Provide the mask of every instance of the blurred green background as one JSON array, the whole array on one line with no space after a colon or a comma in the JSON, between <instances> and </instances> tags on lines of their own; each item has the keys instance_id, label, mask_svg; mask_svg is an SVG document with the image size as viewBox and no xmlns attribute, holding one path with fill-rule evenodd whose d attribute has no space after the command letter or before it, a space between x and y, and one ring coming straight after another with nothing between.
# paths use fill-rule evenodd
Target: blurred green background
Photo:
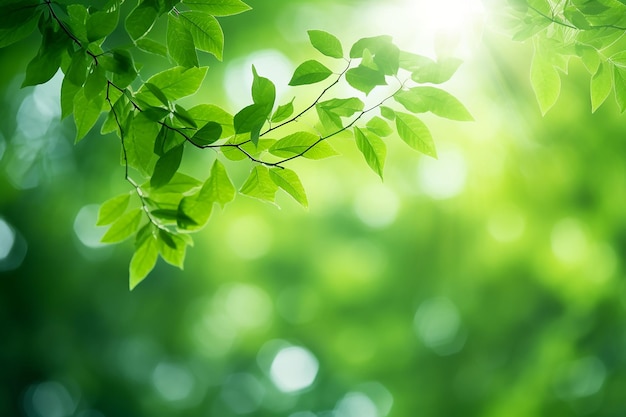
<instances>
[{"instance_id":1,"label":"blurred green background","mask_svg":"<svg viewBox=\"0 0 626 417\"><path fill-rule=\"evenodd\" d=\"M579 62L573 61L557 106L542 118L528 82L531 45L514 43L475 2L250 0L251 12L221 20L227 37L224 63L203 57L210 69L206 86L195 100L223 105L233 111L249 102L250 64L283 87L297 64L315 53L307 43L306 29L322 29L334 33L348 45L363 36L389 33L403 49L431 55L435 44L447 43L466 62L445 89L462 99L477 121L469 124L428 118L440 155L438 161L414 154L398 140L390 141L384 184L371 172L352 144L342 139L335 144L345 155L322 161L293 163L310 195L308 211L281 195L280 209L242 196L214 215L188 254L184 273L160 262L146 281L130 294L126 277L132 242L112 247L97 244L102 231L93 226L99 202L128 188L117 160L120 148L115 136L100 137L96 132L74 147L72 121L59 122L58 79L37 88L19 89L25 66L36 50L37 36L0 52L0 97L3 117L0 133L0 414L31 417L196 416L382 417L517 416L626 416L626 293L622 255L626 249L626 138L623 119L612 100L591 115L588 78ZM201 173L209 163L199 158L190 162L190 170ZM235 178L250 168L228 165ZM279 89L283 103L298 94Z\"/></svg>"}]
</instances>

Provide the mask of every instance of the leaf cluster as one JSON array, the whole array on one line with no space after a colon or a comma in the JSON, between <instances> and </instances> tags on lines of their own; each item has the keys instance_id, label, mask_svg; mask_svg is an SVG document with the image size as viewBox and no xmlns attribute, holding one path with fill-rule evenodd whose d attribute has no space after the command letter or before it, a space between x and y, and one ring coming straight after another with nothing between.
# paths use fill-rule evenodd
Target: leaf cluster
<instances>
[{"instance_id":1,"label":"leaf cluster","mask_svg":"<svg viewBox=\"0 0 626 417\"><path fill-rule=\"evenodd\" d=\"M79 1L3 0L0 18L0 47L15 43L37 29L41 35L41 45L25 71L24 87L44 83L62 70L61 104L63 117L72 116L76 126L76 141L83 140L104 113L100 134L116 134L120 141L124 177L132 189L103 203L97 225L109 227L102 240L108 244L134 239L134 254L130 263L130 289L136 287L154 267L158 258L182 269L187 247L193 244L191 234L205 227L215 204L224 206L240 194L273 203L280 189L303 206L309 205L304 187L289 162L301 158L316 160L338 155L329 140L340 134L349 135L371 169L382 178L389 138L397 137L416 151L436 158L436 149L430 130L417 115L428 112L453 120L471 120L471 115L457 99L437 86L451 78L461 61L451 58L432 59L400 50L388 35L358 39L348 50L333 34L318 30L308 31L311 46L322 56L298 64L288 85L294 87L321 84L319 96L311 103L301 103L297 96L286 102L278 102L275 84L252 67L251 103L234 114L208 103L186 108L178 100L198 92L208 68L199 66L198 52L209 53L219 60L223 57L224 35L217 18L244 12L250 7L239 0L138 0L128 12L122 12L122 0L109 0L95 5ZM184 153L212 149L217 155L205 180L184 174ZM140 76L137 50L159 55L170 62L169 68L148 77ZM249 163L250 173L242 185L235 186L228 173L226 161ZM330 92L338 83L346 83L355 93L346 97L333 97ZM316 119L310 130L296 129L296 122L306 115ZM165 43L159 42L154 27L160 19L166 25ZM386 98L373 101L370 94L375 89L387 89ZM112 44L111 34L126 36L126 44Z\"/></svg>"}]
</instances>

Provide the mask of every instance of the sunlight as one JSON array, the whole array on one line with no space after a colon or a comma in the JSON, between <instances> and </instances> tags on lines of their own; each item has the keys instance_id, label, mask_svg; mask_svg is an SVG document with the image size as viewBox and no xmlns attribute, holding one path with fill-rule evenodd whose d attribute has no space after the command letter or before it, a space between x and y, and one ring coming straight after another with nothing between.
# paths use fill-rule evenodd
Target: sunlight
<instances>
[{"instance_id":1,"label":"sunlight","mask_svg":"<svg viewBox=\"0 0 626 417\"><path fill-rule=\"evenodd\" d=\"M426 27L421 26L424 31L448 35L458 35L465 30L470 29L474 24L476 19L480 17L484 12L483 6L481 0L453 0L423 1L407 0L404 7L419 16L422 23L426 23Z\"/></svg>"}]
</instances>

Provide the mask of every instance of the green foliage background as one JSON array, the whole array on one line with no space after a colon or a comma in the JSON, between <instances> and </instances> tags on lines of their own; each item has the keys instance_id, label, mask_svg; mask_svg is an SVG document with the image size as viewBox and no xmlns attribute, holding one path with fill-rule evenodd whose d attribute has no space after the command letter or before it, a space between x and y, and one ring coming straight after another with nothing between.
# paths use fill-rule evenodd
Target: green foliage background
<instances>
[{"instance_id":1,"label":"green foliage background","mask_svg":"<svg viewBox=\"0 0 626 417\"><path fill-rule=\"evenodd\" d=\"M130 243L116 247L90 248L79 239L90 241L97 204L127 188L110 161L120 153L117 140L96 135L73 146L73 125L53 122L43 139L30 139L16 130L20 117L33 125L45 118L48 89L18 90L28 59L22 45L1 51L0 94L4 116L0 136L0 218L16 232L12 252L0 262L0 326L2 330L0 408L6 415L49 416L200 416L252 415L309 417L318 416L384 416L392 398L389 416L579 416L622 416L626 411L622 395L626 390L624 253L626 242L623 117L613 100L591 113L588 71L580 61L572 61L555 106L542 118L529 78L533 45L512 43L509 36L488 29L450 87L471 111L476 121L459 125L428 120L438 138L439 160L435 162L390 145L384 184L348 143L337 146L344 156L317 162L299 161L300 176L310 195L308 212L286 197L279 202L283 210L242 197L214 215L189 252L184 273L160 262L150 278L130 294L126 282ZM342 38L354 36L344 22L368 7L362 2L283 2L250 2L255 11L223 20L227 42L223 64L210 61L209 85L221 85L228 62L264 48L275 48L297 63L312 53L303 35L280 28L301 7L313 8L326 18L325 28ZM320 361L315 384L300 394L282 394L267 375L267 363L282 343L305 347ZM202 91L220 105L230 105L224 88ZM377 407L353 400L364 392ZM202 173L209 169L200 159L192 168ZM30 120L20 106L34 109ZM242 184L247 172L233 174ZM354 15L337 14L338 5Z\"/></svg>"}]
</instances>

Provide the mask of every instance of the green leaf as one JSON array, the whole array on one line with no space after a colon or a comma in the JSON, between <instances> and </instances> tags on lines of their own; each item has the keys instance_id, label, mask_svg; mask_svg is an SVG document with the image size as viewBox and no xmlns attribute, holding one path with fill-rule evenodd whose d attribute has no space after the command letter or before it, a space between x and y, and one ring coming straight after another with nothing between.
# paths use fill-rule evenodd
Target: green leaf
<instances>
[{"instance_id":1,"label":"green leaf","mask_svg":"<svg viewBox=\"0 0 626 417\"><path fill-rule=\"evenodd\" d=\"M556 102L560 94L561 82L559 74L550 61L536 52L532 62L530 80L543 116Z\"/></svg>"},{"instance_id":2,"label":"green leaf","mask_svg":"<svg viewBox=\"0 0 626 417\"><path fill-rule=\"evenodd\" d=\"M382 139L376 135L370 132L365 132L355 126L354 130L357 147L364 156L366 161L372 170L380 176L381 180L383 177L384 164L386 156L386 146Z\"/></svg>"},{"instance_id":3,"label":"green leaf","mask_svg":"<svg viewBox=\"0 0 626 417\"><path fill-rule=\"evenodd\" d=\"M154 0L143 0L129 13L125 20L125 27L128 34L133 40L137 40L149 32L158 17L158 3Z\"/></svg>"},{"instance_id":4,"label":"green leaf","mask_svg":"<svg viewBox=\"0 0 626 417\"><path fill-rule=\"evenodd\" d=\"M125 137L126 156L128 165L137 169L145 175L153 171L150 168L154 154L154 142L160 130L159 125L151 120L143 112L136 115L131 121L129 130Z\"/></svg>"},{"instance_id":5,"label":"green leaf","mask_svg":"<svg viewBox=\"0 0 626 417\"><path fill-rule=\"evenodd\" d=\"M168 183L172 178L180 166L182 159L184 148L183 144L170 150L158 159L155 165L154 171L150 181L150 186L153 188L158 188Z\"/></svg>"},{"instance_id":6,"label":"green leaf","mask_svg":"<svg viewBox=\"0 0 626 417\"><path fill-rule=\"evenodd\" d=\"M151 77L147 82L159 88L170 101L175 101L181 98L195 93L199 88L206 74L208 67L192 68L186 68L179 66L158 73ZM151 105L158 106L161 101L144 85L139 90L136 97Z\"/></svg>"},{"instance_id":7,"label":"green leaf","mask_svg":"<svg viewBox=\"0 0 626 417\"><path fill-rule=\"evenodd\" d=\"M143 211L138 208L130 211L124 214L114 221L102 238L100 242L107 243L117 243L125 240L135 233L139 227Z\"/></svg>"},{"instance_id":8,"label":"green leaf","mask_svg":"<svg viewBox=\"0 0 626 417\"><path fill-rule=\"evenodd\" d=\"M333 99L318 103L316 106L316 110L323 125L329 130L336 129L341 129L343 125L340 117L349 117L364 110L364 104L360 99L352 97L354 98L340 99Z\"/></svg>"},{"instance_id":9,"label":"green leaf","mask_svg":"<svg viewBox=\"0 0 626 417\"><path fill-rule=\"evenodd\" d=\"M167 57L167 47L159 42L146 38L142 38L135 41L135 45L140 49L146 52L165 57Z\"/></svg>"},{"instance_id":10,"label":"green leaf","mask_svg":"<svg viewBox=\"0 0 626 417\"><path fill-rule=\"evenodd\" d=\"M274 183L285 191L304 207L308 207L308 202L304 188L299 178L295 172L286 168L278 168L274 167L269 170L270 177Z\"/></svg>"},{"instance_id":11,"label":"green leaf","mask_svg":"<svg viewBox=\"0 0 626 417\"><path fill-rule=\"evenodd\" d=\"M47 82L55 75L61 63L61 55L68 46L68 39L66 35L59 30L55 32L50 24L43 28L43 37L41 46L37 54L29 63L26 69L26 74L23 82L22 87L40 84Z\"/></svg>"},{"instance_id":12,"label":"green leaf","mask_svg":"<svg viewBox=\"0 0 626 417\"><path fill-rule=\"evenodd\" d=\"M119 218L127 209L130 199L130 193L125 193L109 199L100 206L96 223L97 226L103 226L111 224Z\"/></svg>"},{"instance_id":13,"label":"green leaf","mask_svg":"<svg viewBox=\"0 0 626 417\"><path fill-rule=\"evenodd\" d=\"M177 224L180 229L190 231L194 231L199 230L205 226L208 221L212 210L213 202L208 199L208 197L201 195L202 191L199 193L191 196L187 196L182 199L178 207L178 211Z\"/></svg>"},{"instance_id":14,"label":"green leaf","mask_svg":"<svg viewBox=\"0 0 626 417\"><path fill-rule=\"evenodd\" d=\"M443 90L433 87L414 87L408 90L402 90L394 95L394 99L408 110L414 113L421 113L429 111L436 115L453 120L464 121L472 121L473 119L471 115L460 101L450 94Z\"/></svg>"},{"instance_id":15,"label":"green leaf","mask_svg":"<svg viewBox=\"0 0 626 417\"><path fill-rule=\"evenodd\" d=\"M392 109L388 107L384 106L380 106L380 111L382 116L391 121L395 120L395 111Z\"/></svg>"},{"instance_id":16,"label":"green leaf","mask_svg":"<svg viewBox=\"0 0 626 417\"><path fill-rule=\"evenodd\" d=\"M166 35L166 40L169 56L178 64L187 68L199 66L194 40L190 31L183 23L183 19L172 14L168 14L168 23Z\"/></svg>"},{"instance_id":17,"label":"green leaf","mask_svg":"<svg viewBox=\"0 0 626 417\"><path fill-rule=\"evenodd\" d=\"M220 138L222 131L222 127L219 123L213 122L209 122L195 133L191 140L195 145L200 146L204 146L212 144Z\"/></svg>"},{"instance_id":18,"label":"green leaf","mask_svg":"<svg viewBox=\"0 0 626 417\"><path fill-rule=\"evenodd\" d=\"M312 84L322 81L332 75L332 71L316 60L308 60L297 67L289 83L290 86L294 86Z\"/></svg>"},{"instance_id":19,"label":"green leaf","mask_svg":"<svg viewBox=\"0 0 626 417\"><path fill-rule=\"evenodd\" d=\"M67 6L66 10L69 17L69 30L74 36L78 38L81 43L88 43L86 31L86 22L89 15L87 8L81 4L71 4Z\"/></svg>"},{"instance_id":20,"label":"green leaf","mask_svg":"<svg viewBox=\"0 0 626 417\"><path fill-rule=\"evenodd\" d=\"M278 189L278 185L271 179L268 168L257 164L252 170L246 181L240 189L240 193L265 201L274 202L276 192Z\"/></svg>"},{"instance_id":21,"label":"green leaf","mask_svg":"<svg viewBox=\"0 0 626 417\"><path fill-rule=\"evenodd\" d=\"M274 105L275 100L276 96L276 91L275 86L269 79L259 76L254 66L252 66L253 77L252 90L252 94L253 102L258 105L265 105L268 109L267 114L269 114Z\"/></svg>"},{"instance_id":22,"label":"green leaf","mask_svg":"<svg viewBox=\"0 0 626 417\"><path fill-rule=\"evenodd\" d=\"M377 67L386 75L396 75L398 72L400 63L399 59L400 55L400 51L397 46L390 43L388 44L383 44L379 50L375 54L373 60Z\"/></svg>"},{"instance_id":23,"label":"green leaf","mask_svg":"<svg viewBox=\"0 0 626 417\"><path fill-rule=\"evenodd\" d=\"M250 132L251 136L251 141L256 144L259 138L259 133L267 118L271 109L268 110L267 106L262 104L253 104L244 108L234 116L234 129L237 134Z\"/></svg>"},{"instance_id":24,"label":"green leaf","mask_svg":"<svg viewBox=\"0 0 626 417\"><path fill-rule=\"evenodd\" d=\"M86 25L86 34L89 42L93 42L104 38L111 34L117 27L119 19L119 7L115 7L106 11L99 11L92 14L87 18Z\"/></svg>"},{"instance_id":25,"label":"green leaf","mask_svg":"<svg viewBox=\"0 0 626 417\"><path fill-rule=\"evenodd\" d=\"M396 129L401 139L414 149L429 156L437 158L437 155L434 142L429 130L423 122L413 115L399 112L396 112Z\"/></svg>"},{"instance_id":26,"label":"green leaf","mask_svg":"<svg viewBox=\"0 0 626 417\"><path fill-rule=\"evenodd\" d=\"M42 12L43 8L39 6L40 2L33 0L20 0L7 2L2 4L2 11L0 18L0 48L4 48L25 38L32 33Z\"/></svg>"},{"instance_id":27,"label":"green leaf","mask_svg":"<svg viewBox=\"0 0 626 417\"><path fill-rule=\"evenodd\" d=\"M65 77L62 82L61 89L61 108L62 112L61 117L64 118L72 113L74 108L74 99L81 87L74 84L69 79Z\"/></svg>"},{"instance_id":28,"label":"green leaf","mask_svg":"<svg viewBox=\"0 0 626 417\"><path fill-rule=\"evenodd\" d=\"M319 30L310 30L307 32L312 46L323 54L330 57L335 58L343 58L343 49L340 41L333 35L327 32Z\"/></svg>"},{"instance_id":29,"label":"green leaf","mask_svg":"<svg viewBox=\"0 0 626 417\"><path fill-rule=\"evenodd\" d=\"M609 95L613 86L612 73L610 70L609 64L603 62L598 67L596 73L592 76L590 88L592 107L592 112L594 112L602 105Z\"/></svg>"},{"instance_id":30,"label":"green leaf","mask_svg":"<svg viewBox=\"0 0 626 417\"><path fill-rule=\"evenodd\" d=\"M95 97L104 93L107 87L107 80L105 72L101 66L93 66L91 71L86 80L84 87L84 91L85 97L89 100L94 99Z\"/></svg>"},{"instance_id":31,"label":"green leaf","mask_svg":"<svg viewBox=\"0 0 626 417\"><path fill-rule=\"evenodd\" d=\"M212 167L210 176L203 187L200 195L204 197L206 194L206 197L209 201L217 203L222 207L234 199L236 191L222 163L216 159Z\"/></svg>"},{"instance_id":32,"label":"green leaf","mask_svg":"<svg viewBox=\"0 0 626 417\"><path fill-rule=\"evenodd\" d=\"M74 102L73 111L76 128L76 135L75 142L80 141L92 128L98 119L103 107L104 97L100 95L87 100L84 89L80 89L74 97Z\"/></svg>"},{"instance_id":33,"label":"green leaf","mask_svg":"<svg viewBox=\"0 0 626 417\"><path fill-rule=\"evenodd\" d=\"M297 155L301 155L306 158L311 159L321 159L337 155L337 152L332 148L328 142L317 136L308 132L302 131L287 136L279 140L269 148L270 153L277 156L289 158Z\"/></svg>"},{"instance_id":34,"label":"green leaf","mask_svg":"<svg viewBox=\"0 0 626 417\"><path fill-rule=\"evenodd\" d=\"M154 236L151 235L143 241L143 242L136 250L131 260L129 268L129 287L131 291L150 273L156 264L159 252L157 242Z\"/></svg>"},{"instance_id":35,"label":"green leaf","mask_svg":"<svg viewBox=\"0 0 626 417\"><path fill-rule=\"evenodd\" d=\"M121 49L114 49L98 57L98 61L105 69L114 73L112 79L112 80L118 87L123 88L129 85L137 76L137 71L136 71L132 56L127 50Z\"/></svg>"},{"instance_id":36,"label":"green leaf","mask_svg":"<svg viewBox=\"0 0 626 417\"><path fill-rule=\"evenodd\" d=\"M150 93L159 100L161 104L163 104L166 108L170 108L170 103L166 96L165 95L161 90L160 88L153 84L149 82L148 82L144 84L146 88L150 91Z\"/></svg>"},{"instance_id":37,"label":"green leaf","mask_svg":"<svg viewBox=\"0 0 626 417\"><path fill-rule=\"evenodd\" d=\"M177 104L175 106L174 114L179 121L185 126L191 128L197 129L197 125L195 121L185 108Z\"/></svg>"},{"instance_id":38,"label":"green leaf","mask_svg":"<svg viewBox=\"0 0 626 417\"><path fill-rule=\"evenodd\" d=\"M192 11L188 12L181 12L179 15L180 20L184 26L192 36L195 48L213 54L220 62L222 59L224 44L224 35L221 27L217 20L209 14L197 11Z\"/></svg>"},{"instance_id":39,"label":"green leaf","mask_svg":"<svg viewBox=\"0 0 626 417\"><path fill-rule=\"evenodd\" d=\"M210 122L215 122L220 124L222 129L221 138L228 137L234 134L233 120L233 116L221 108L217 106L209 104L200 104L189 109L188 112L194 119L199 126L203 126Z\"/></svg>"},{"instance_id":40,"label":"green leaf","mask_svg":"<svg viewBox=\"0 0 626 417\"><path fill-rule=\"evenodd\" d=\"M388 124L385 120L377 116L375 116L368 121L366 125L367 129L377 135L382 137L386 137L392 134L393 132L392 128Z\"/></svg>"},{"instance_id":41,"label":"green leaf","mask_svg":"<svg viewBox=\"0 0 626 417\"><path fill-rule=\"evenodd\" d=\"M382 85L386 85L385 75L381 72L365 66L361 65L347 71L346 76L346 81L354 88L367 94L368 94L377 86Z\"/></svg>"},{"instance_id":42,"label":"green leaf","mask_svg":"<svg viewBox=\"0 0 626 417\"><path fill-rule=\"evenodd\" d=\"M437 62L431 61L427 64L419 67L412 72L411 76L412 80L418 83L427 83L440 84L449 80L459 68L462 63L460 59L444 57Z\"/></svg>"},{"instance_id":43,"label":"green leaf","mask_svg":"<svg viewBox=\"0 0 626 417\"><path fill-rule=\"evenodd\" d=\"M160 228L158 235L158 239L157 244L159 252L162 258L168 263L183 270L187 244L183 238L178 235L172 234Z\"/></svg>"},{"instance_id":44,"label":"green leaf","mask_svg":"<svg viewBox=\"0 0 626 417\"><path fill-rule=\"evenodd\" d=\"M88 68L92 61L92 59L86 54L84 50L79 50L73 53L71 61L66 73L66 77L73 83L78 86L82 86L86 80Z\"/></svg>"},{"instance_id":45,"label":"green leaf","mask_svg":"<svg viewBox=\"0 0 626 417\"><path fill-rule=\"evenodd\" d=\"M295 98L295 96L290 102L283 105L278 106L277 110L274 113L271 118L271 122L276 123L282 122L288 118L293 114L294 110L293 102Z\"/></svg>"},{"instance_id":46,"label":"green leaf","mask_svg":"<svg viewBox=\"0 0 626 417\"><path fill-rule=\"evenodd\" d=\"M619 108L622 113L626 110L626 68L620 67L616 64L614 67L614 88L616 100L618 104Z\"/></svg>"},{"instance_id":47,"label":"green leaf","mask_svg":"<svg viewBox=\"0 0 626 417\"><path fill-rule=\"evenodd\" d=\"M359 58L363 57L364 52L367 48L372 54L376 55L378 51L389 46L392 41L392 37L387 35L383 35L381 36L363 38L357 41L352 47L349 54L350 58Z\"/></svg>"},{"instance_id":48,"label":"green leaf","mask_svg":"<svg viewBox=\"0 0 626 417\"><path fill-rule=\"evenodd\" d=\"M244 12L251 9L247 4L240 0L182 0L183 4L187 5L191 9L197 10L216 16L226 16L233 15Z\"/></svg>"}]
</instances>

